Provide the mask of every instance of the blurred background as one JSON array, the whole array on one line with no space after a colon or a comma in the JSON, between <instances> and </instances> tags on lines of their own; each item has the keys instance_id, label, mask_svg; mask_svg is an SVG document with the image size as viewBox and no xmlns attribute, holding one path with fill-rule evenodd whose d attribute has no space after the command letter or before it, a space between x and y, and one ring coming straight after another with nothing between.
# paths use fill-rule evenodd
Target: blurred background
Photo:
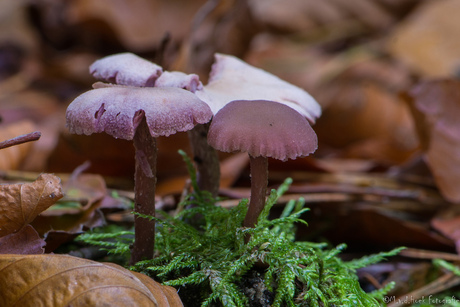
<instances>
[{"instance_id":1,"label":"blurred background","mask_svg":"<svg viewBox=\"0 0 460 307\"><path fill-rule=\"evenodd\" d=\"M325 238L333 243L345 242L358 250L366 247L380 249L403 245L420 248L456 252L460 213L455 204L460 202L460 126L458 122L460 89L456 79L460 70L460 18L460 2L454 0L168 0L0 0L0 141L34 131L42 131L40 140L0 151L0 168L4 182L48 172L61 174L64 179L87 160L91 163L85 172L103 175L109 188L131 190L134 167L134 153L131 143L114 139L106 134L87 136L70 135L65 126L65 111L69 103L80 94L90 89L94 80L87 69L92 62L106 55L129 51L169 69L198 74L205 84L216 52L234 55L308 91L322 106L323 114L313 127L318 135L319 147L315 155L289 162L270 161L270 183L273 188L288 176L294 179L290 198L305 194L312 211L307 218L311 228L303 233L305 238ZM159 138L158 197L178 196L184 188L187 172L177 149L190 150L186 133L179 133L168 138ZM221 194L231 199L250 196L247 157L238 155L222 155L223 182Z\"/></svg>"}]
</instances>

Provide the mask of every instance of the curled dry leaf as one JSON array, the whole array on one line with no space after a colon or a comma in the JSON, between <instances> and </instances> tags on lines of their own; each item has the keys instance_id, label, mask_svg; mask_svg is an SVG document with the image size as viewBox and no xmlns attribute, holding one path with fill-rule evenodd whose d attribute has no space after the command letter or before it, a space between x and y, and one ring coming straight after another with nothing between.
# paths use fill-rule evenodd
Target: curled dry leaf
<instances>
[{"instance_id":1,"label":"curled dry leaf","mask_svg":"<svg viewBox=\"0 0 460 307\"><path fill-rule=\"evenodd\" d=\"M65 255L32 255L28 256L14 255L1 255L0 260L0 306L139 306L183 306L176 292L173 288L161 285L144 275L132 272L120 266L110 263L104 264L93 261Z\"/></svg>"},{"instance_id":2,"label":"curled dry leaf","mask_svg":"<svg viewBox=\"0 0 460 307\"><path fill-rule=\"evenodd\" d=\"M57 176L50 174L41 174L35 182L20 184L6 184L0 186L0 237L16 232L34 220L37 215L52 205L58 200L63 197L60 180Z\"/></svg>"}]
</instances>

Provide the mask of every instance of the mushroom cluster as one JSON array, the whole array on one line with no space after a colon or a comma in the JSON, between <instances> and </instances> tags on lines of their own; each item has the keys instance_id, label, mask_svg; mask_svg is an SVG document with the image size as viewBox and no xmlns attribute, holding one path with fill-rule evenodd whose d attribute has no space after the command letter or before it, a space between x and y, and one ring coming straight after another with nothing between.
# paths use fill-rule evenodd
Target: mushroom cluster
<instances>
[{"instance_id":1,"label":"mushroom cluster","mask_svg":"<svg viewBox=\"0 0 460 307\"><path fill-rule=\"evenodd\" d=\"M155 231L155 222L145 216L155 216L155 200L157 137L166 136L182 131L188 131L197 164L198 172L202 179L200 187L216 195L219 185L219 163L215 149L226 152L244 151L249 154L251 173L251 199L243 227L254 227L264 206L268 181L268 157L283 160L306 156L315 151L317 146L316 134L310 126L322 112L320 106L307 92L268 73L252 66L232 56L215 54L216 61L212 68L208 84L203 86L197 75L165 71L159 66L130 53L122 53L100 59L90 66L90 72L95 78L109 83L98 82L93 85L93 89L79 96L69 105L66 113L67 125L71 133L90 135L104 132L114 137L133 141L135 149L135 213L135 238L130 263L153 258Z\"/></svg>"},{"instance_id":2,"label":"mushroom cluster","mask_svg":"<svg viewBox=\"0 0 460 307\"><path fill-rule=\"evenodd\" d=\"M183 74L169 75L163 78L164 86L144 87L157 82L164 73L160 67L155 64L144 66L146 61L131 54L122 54L108 57L95 62L90 68L90 72L96 77L106 81L118 83L114 85L97 83L93 89L77 97L68 107L66 113L67 127L71 133L90 135L104 132L114 137L133 141L135 149L135 210L138 214L135 218L135 239L131 256L131 263L153 258L155 231L155 221L144 216L155 216L155 196L157 147L156 138L160 136L168 136L177 132L191 130L195 125L209 122L213 114L207 104L202 101L191 92L180 87L198 88L200 84L196 77Z\"/></svg>"}]
</instances>

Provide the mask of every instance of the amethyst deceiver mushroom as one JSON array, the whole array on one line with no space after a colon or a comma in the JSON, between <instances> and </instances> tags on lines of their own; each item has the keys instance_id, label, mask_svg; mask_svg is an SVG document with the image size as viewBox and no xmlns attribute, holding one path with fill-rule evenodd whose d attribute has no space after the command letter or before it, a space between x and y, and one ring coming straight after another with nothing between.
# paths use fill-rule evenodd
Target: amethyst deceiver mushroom
<instances>
[{"instance_id":1,"label":"amethyst deceiver mushroom","mask_svg":"<svg viewBox=\"0 0 460 307\"><path fill-rule=\"evenodd\" d=\"M202 89L197 90L195 94L209 105L214 114L231 101L238 100L266 100L278 102L286 105L296 110L310 121L310 123L315 123L316 119L321 115L321 107L315 99L306 91L264 70L251 65L234 56L217 53L210 74L208 83Z\"/></svg>"},{"instance_id":2,"label":"amethyst deceiver mushroom","mask_svg":"<svg viewBox=\"0 0 460 307\"><path fill-rule=\"evenodd\" d=\"M174 71L163 71L161 67L149 61L130 53L121 53L119 54L111 55L98 60L90 66L90 73L97 79L121 85L126 85L142 87L175 87L185 89L193 93L204 88L197 74L186 74L182 72ZM197 168L197 178L199 189L209 191L213 196L217 196L220 176L219 161L217 154L208 144L206 139L208 124L198 124L192 129L188 131L189 138L194 158ZM99 87L102 85L97 84L92 87ZM104 83L102 86L107 87Z\"/></svg>"},{"instance_id":3,"label":"amethyst deceiver mushroom","mask_svg":"<svg viewBox=\"0 0 460 307\"><path fill-rule=\"evenodd\" d=\"M89 71L96 79L105 81L114 84L134 86L145 87L152 87L157 79L163 72L163 68L132 53L121 53L104 57L96 61L90 66Z\"/></svg>"},{"instance_id":4,"label":"amethyst deceiver mushroom","mask_svg":"<svg viewBox=\"0 0 460 307\"><path fill-rule=\"evenodd\" d=\"M243 227L254 227L260 214L265 206L266 191L268 183L268 157L281 160L293 159L309 155L317 149L317 137L306 118L292 108L277 102L261 100L251 101L239 100L228 103L215 114L210 126L208 137L209 144L216 149L225 152L248 152L250 159L251 183L251 196L248 211L243 223Z\"/></svg>"},{"instance_id":5,"label":"amethyst deceiver mushroom","mask_svg":"<svg viewBox=\"0 0 460 307\"><path fill-rule=\"evenodd\" d=\"M214 114L215 114L228 103L235 100L266 100L278 102L286 105L294 109L308 119L310 123L314 123L321 114L321 107L311 95L304 90L264 70L251 65L234 56L217 53L209 77L208 83L194 93L209 105ZM219 186L219 165L217 155L209 149L204 146L198 146L196 147L204 150L200 153L194 155L200 157L205 157L202 164L203 172L207 172L204 179L208 179L207 188L212 191L217 191ZM205 139L208 132L206 125L200 126L195 129L201 129L200 134L197 134L194 142L198 143L203 139ZM197 163L198 169L201 165Z\"/></svg>"},{"instance_id":6,"label":"amethyst deceiver mushroom","mask_svg":"<svg viewBox=\"0 0 460 307\"><path fill-rule=\"evenodd\" d=\"M143 215L155 216L156 157L157 153L156 136L168 136L177 132L190 130L197 124L207 123L212 118L212 113L208 105L203 102L190 92L179 88L111 86L94 89L79 96L68 106L66 114L67 126L71 133L87 135L104 132L114 137L133 141L135 149L135 211ZM132 251L131 264L144 259L149 259L153 257L155 230L155 221L135 216L135 240Z\"/></svg>"}]
</instances>

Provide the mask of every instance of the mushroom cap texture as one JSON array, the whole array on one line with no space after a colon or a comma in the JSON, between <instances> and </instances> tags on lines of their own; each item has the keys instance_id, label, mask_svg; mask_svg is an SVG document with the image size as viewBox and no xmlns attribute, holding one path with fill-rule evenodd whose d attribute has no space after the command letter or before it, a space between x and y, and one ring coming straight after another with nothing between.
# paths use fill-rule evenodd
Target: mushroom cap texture
<instances>
[{"instance_id":1,"label":"mushroom cap texture","mask_svg":"<svg viewBox=\"0 0 460 307\"><path fill-rule=\"evenodd\" d=\"M208 105L199 99L191 92L178 88L155 88L125 87L119 86L93 89L77 97L68 107L66 113L67 127L71 133L87 135L104 132L117 138L132 140L136 129L144 115L152 137L168 136L177 132L190 130L197 124L207 123L212 117L212 113Z\"/></svg>"},{"instance_id":2,"label":"mushroom cap texture","mask_svg":"<svg viewBox=\"0 0 460 307\"><path fill-rule=\"evenodd\" d=\"M194 74L186 74L182 72L176 71L169 72L165 70L158 78L155 82L155 87L176 87L185 89L189 91L194 92L197 90L201 90L203 87L198 75Z\"/></svg>"},{"instance_id":3,"label":"mushroom cap texture","mask_svg":"<svg viewBox=\"0 0 460 307\"><path fill-rule=\"evenodd\" d=\"M217 150L228 152L242 151L247 152L254 157L263 156L282 160L293 159L311 154L317 149L317 136L305 117L286 105L277 102L260 100L252 101L245 101L241 100L231 102L224 106L213 118L208 135L208 143Z\"/></svg>"},{"instance_id":4,"label":"mushroom cap texture","mask_svg":"<svg viewBox=\"0 0 460 307\"><path fill-rule=\"evenodd\" d=\"M314 98L304 90L275 76L263 70L250 65L243 61L233 56L221 54L215 54L215 62L212 67L208 84L203 87L203 90L196 91L196 95L201 99L210 105L212 111L215 114L226 104L231 101L238 100L267 100L274 101L285 104L299 112L304 116L312 123L321 115L321 108Z\"/></svg>"},{"instance_id":5,"label":"mushroom cap texture","mask_svg":"<svg viewBox=\"0 0 460 307\"><path fill-rule=\"evenodd\" d=\"M120 85L139 86L153 86L156 79L160 76L163 71L161 67L134 54L130 53L122 53L118 54L112 55L100 59L94 62L90 67L90 73L97 79L112 83L115 83Z\"/></svg>"}]
</instances>

